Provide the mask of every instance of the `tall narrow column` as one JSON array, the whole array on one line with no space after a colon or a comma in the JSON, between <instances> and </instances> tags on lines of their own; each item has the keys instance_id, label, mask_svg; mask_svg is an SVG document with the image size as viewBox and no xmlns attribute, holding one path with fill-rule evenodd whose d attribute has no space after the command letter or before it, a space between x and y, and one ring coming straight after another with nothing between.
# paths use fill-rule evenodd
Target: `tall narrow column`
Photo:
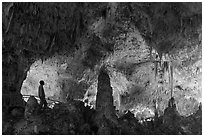
<instances>
[{"instance_id":1,"label":"tall narrow column","mask_svg":"<svg viewBox=\"0 0 204 137\"><path fill-rule=\"evenodd\" d=\"M105 69L101 69L98 78L97 97L96 95L96 110L98 119L104 118L103 117L103 116L114 123L117 122L117 118L115 113L115 109L113 103L113 98L112 93L113 95L112 87L111 87L109 75L107 73Z\"/></svg>"}]
</instances>

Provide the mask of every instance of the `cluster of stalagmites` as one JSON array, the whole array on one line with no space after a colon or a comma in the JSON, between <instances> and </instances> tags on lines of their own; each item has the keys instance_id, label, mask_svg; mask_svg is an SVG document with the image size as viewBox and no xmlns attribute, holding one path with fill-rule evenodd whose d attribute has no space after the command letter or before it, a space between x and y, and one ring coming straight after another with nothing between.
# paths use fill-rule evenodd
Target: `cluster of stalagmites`
<instances>
[{"instance_id":1,"label":"cluster of stalagmites","mask_svg":"<svg viewBox=\"0 0 204 137\"><path fill-rule=\"evenodd\" d=\"M12 115L3 115L3 134L82 134L80 135L89 134L127 134L193 134L202 134L202 111L200 106L199 109L196 113L188 117L184 117L180 116L176 108L176 105L173 98L170 99L168 107L164 110L164 115L161 116L155 115L155 117L141 121L138 121L130 111L129 111L121 117L117 117L115 108L113 105L112 89L110 83L110 79L105 69L102 69L98 77L98 88L96 104L96 109L92 109L88 106L84 106L83 102L70 99L65 103L54 104L56 105L52 109L48 108L44 110L40 110L39 105L34 97L30 97L27 103L24 111L17 108L13 109L9 111Z\"/></svg>"}]
</instances>

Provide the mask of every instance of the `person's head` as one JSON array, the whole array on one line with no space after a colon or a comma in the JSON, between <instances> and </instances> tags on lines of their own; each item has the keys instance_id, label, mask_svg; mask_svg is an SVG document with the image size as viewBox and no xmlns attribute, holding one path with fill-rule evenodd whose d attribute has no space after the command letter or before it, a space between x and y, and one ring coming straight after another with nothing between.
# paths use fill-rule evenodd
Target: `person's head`
<instances>
[{"instance_id":1,"label":"person's head","mask_svg":"<svg viewBox=\"0 0 204 137\"><path fill-rule=\"evenodd\" d=\"M38 83L40 83L40 85L44 85L44 81L42 80Z\"/></svg>"}]
</instances>

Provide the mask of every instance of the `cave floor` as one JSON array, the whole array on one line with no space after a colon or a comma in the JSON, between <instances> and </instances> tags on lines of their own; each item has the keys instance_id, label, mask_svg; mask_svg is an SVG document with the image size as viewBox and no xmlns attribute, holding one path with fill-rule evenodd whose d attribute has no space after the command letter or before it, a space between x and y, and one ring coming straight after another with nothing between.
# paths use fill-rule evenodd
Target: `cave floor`
<instances>
[{"instance_id":1,"label":"cave floor","mask_svg":"<svg viewBox=\"0 0 204 137\"><path fill-rule=\"evenodd\" d=\"M130 112L117 119L119 124L115 125L106 119L102 123L106 126L99 127L97 130L94 119L96 112L88 107L84 107L83 103L75 102L76 103L56 104L52 109L48 108L45 110L37 114L32 116L28 119L23 117L25 116L17 117L10 115L6 115L3 119L3 134L6 135L10 134L23 135L62 135L60 134L69 135L69 134L76 135L80 135L107 134L138 135L167 135L172 134L191 135L195 135L202 134L202 110L199 110L195 113L187 117L180 116L179 114L175 115L173 111L163 115L157 118L148 119L141 121L137 120L131 112Z\"/></svg>"}]
</instances>

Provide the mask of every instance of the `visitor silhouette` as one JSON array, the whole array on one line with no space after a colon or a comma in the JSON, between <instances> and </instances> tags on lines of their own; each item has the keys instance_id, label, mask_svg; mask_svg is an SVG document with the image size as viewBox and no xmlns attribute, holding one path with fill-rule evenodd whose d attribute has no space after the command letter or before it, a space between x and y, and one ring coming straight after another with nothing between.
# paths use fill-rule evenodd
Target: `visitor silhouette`
<instances>
[{"instance_id":1,"label":"visitor silhouette","mask_svg":"<svg viewBox=\"0 0 204 137\"><path fill-rule=\"evenodd\" d=\"M45 98L45 94L43 86L44 85L44 81L42 79L40 82L40 85L38 89L38 95L40 99L40 108L43 109L41 108L45 109L47 107L47 103Z\"/></svg>"}]
</instances>

